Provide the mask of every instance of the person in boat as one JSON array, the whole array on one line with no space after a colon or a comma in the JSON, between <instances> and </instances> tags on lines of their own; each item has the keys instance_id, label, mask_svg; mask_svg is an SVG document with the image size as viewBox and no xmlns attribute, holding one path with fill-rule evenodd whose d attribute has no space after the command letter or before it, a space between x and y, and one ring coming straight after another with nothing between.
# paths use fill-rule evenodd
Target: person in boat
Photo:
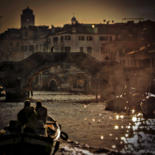
<instances>
[{"instance_id":1,"label":"person in boat","mask_svg":"<svg viewBox=\"0 0 155 155\"><path fill-rule=\"evenodd\" d=\"M37 127L38 122L37 121L37 115L33 107L30 106L30 101L28 100L27 99L24 103L24 108L20 111L19 112L17 116L18 120L18 122L19 122L21 126L21 130L25 129L23 130L27 132L35 132L35 131Z\"/></svg>"},{"instance_id":2,"label":"person in boat","mask_svg":"<svg viewBox=\"0 0 155 155\"><path fill-rule=\"evenodd\" d=\"M46 109L43 105L42 107L42 103L39 101L37 102L36 103L36 109L35 109L37 113L37 116L39 121L43 121L44 125L46 123L47 117L47 107Z\"/></svg>"},{"instance_id":3,"label":"person in boat","mask_svg":"<svg viewBox=\"0 0 155 155\"><path fill-rule=\"evenodd\" d=\"M9 122L9 126L4 128L4 129L7 135L8 134L15 134L20 132L20 125L19 127L20 123L19 125L18 121L12 120Z\"/></svg>"}]
</instances>

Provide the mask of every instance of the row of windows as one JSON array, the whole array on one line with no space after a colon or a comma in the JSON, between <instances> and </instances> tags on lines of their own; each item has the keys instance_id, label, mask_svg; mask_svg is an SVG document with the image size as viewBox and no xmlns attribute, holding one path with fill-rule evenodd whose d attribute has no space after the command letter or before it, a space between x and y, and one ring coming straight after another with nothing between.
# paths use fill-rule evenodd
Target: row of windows
<instances>
[{"instance_id":1,"label":"row of windows","mask_svg":"<svg viewBox=\"0 0 155 155\"><path fill-rule=\"evenodd\" d=\"M26 51L24 52L29 51L34 52L34 50L39 51L37 50L42 50L43 47L43 50L47 50L48 47L45 45L40 45L42 44L38 45L31 45L25 46L21 46L21 51Z\"/></svg>"},{"instance_id":2,"label":"row of windows","mask_svg":"<svg viewBox=\"0 0 155 155\"><path fill-rule=\"evenodd\" d=\"M92 53L92 47L86 47L86 50L84 50L84 47L80 47L80 52L88 51L86 52L90 54ZM64 52L71 52L71 47L67 46L65 47L61 47L61 51ZM53 52L53 46L51 49L51 52Z\"/></svg>"},{"instance_id":3,"label":"row of windows","mask_svg":"<svg viewBox=\"0 0 155 155\"><path fill-rule=\"evenodd\" d=\"M87 37L83 36L80 36L79 35L78 40L82 41L87 40L88 41L92 41L93 39L93 37L91 36L85 36ZM112 36L100 36L99 39L101 41L112 41ZM60 39L62 43L64 40L71 40L71 36L61 36ZM54 37L53 40L53 42L58 42L59 38L58 37Z\"/></svg>"},{"instance_id":4,"label":"row of windows","mask_svg":"<svg viewBox=\"0 0 155 155\"><path fill-rule=\"evenodd\" d=\"M60 40L62 41L65 40L71 40L71 36L61 36ZM58 37L54 37L53 40L53 42L57 42L58 41Z\"/></svg>"},{"instance_id":5,"label":"row of windows","mask_svg":"<svg viewBox=\"0 0 155 155\"><path fill-rule=\"evenodd\" d=\"M92 47L86 47L86 51L90 54L92 53ZM80 47L80 52L84 52L84 47Z\"/></svg>"}]
</instances>

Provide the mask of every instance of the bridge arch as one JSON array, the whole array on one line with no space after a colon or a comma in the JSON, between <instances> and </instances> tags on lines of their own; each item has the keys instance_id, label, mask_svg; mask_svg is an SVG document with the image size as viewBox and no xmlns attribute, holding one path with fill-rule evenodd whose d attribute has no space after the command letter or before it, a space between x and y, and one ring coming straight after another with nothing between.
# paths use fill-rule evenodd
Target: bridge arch
<instances>
[{"instance_id":1,"label":"bridge arch","mask_svg":"<svg viewBox=\"0 0 155 155\"><path fill-rule=\"evenodd\" d=\"M31 82L36 75L40 74L40 72L44 71L52 66L62 65L60 64L65 63L71 64L84 71L89 73L89 74L94 76L104 67L104 63L99 62L94 58L93 57L83 53L40 53L38 52L23 60L19 62L14 62L8 63L4 62L0 63L0 80L7 81L6 83L5 81L5 85L7 89L7 94L9 94L7 98L10 99L14 100L14 96L17 96L23 98L27 93L31 88ZM20 77L20 82L17 82L17 77Z\"/></svg>"}]
</instances>

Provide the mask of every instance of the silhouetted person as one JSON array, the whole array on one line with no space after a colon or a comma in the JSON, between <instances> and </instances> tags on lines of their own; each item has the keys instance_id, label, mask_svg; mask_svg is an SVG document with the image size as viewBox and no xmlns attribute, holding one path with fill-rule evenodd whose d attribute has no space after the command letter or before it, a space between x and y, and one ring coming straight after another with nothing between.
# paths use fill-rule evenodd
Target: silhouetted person
<instances>
[{"instance_id":1,"label":"silhouetted person","mask_svg":"<svg viewBox=\"0 0 155 155\"><path fill-rule=\"evenodd\" d=\"M30 100L29 102L28 100L24 102L24 108L19 112L17 116L18 120L21 125L21 127L22 127L26 128L24 129L31 132L35 132L35 129L37 125L37 116L35 112L33 107L30 106Z\"/></svg>"},{"instance_id":2,"label":"silhouetted person","mask_svg":"<svg viewBox=\"0 0 155 155\"><path fill-rule=\"evenodd\" d=\"M47 108L43 107L41 103L42 102L37 101L39 102L36 102L36 110L38 118L38 120L43 121L45 123L46 123L47 115Z\"/></svg>"},{"instance_id":3,"label":"silhouetted person","mask_svg":"<svg viewBox=\"0 0 155 155\"><path fill-rule=\"evenodd\" d=\"M14 134L19 133L21 129L20 128L20 123L19 125L18 121L11 120L9 123L9 126L4 128L6 132L6 134Z\"/></svg>"}]
</instances>

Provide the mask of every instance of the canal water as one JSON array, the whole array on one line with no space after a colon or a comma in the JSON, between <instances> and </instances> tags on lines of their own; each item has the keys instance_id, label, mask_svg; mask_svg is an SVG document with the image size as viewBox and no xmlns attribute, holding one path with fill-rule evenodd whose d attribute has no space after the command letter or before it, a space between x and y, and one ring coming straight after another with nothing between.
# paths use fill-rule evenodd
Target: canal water
<instances>
[{"instance_id":1,"label":"canal water","mask_svg":"<svg viewBox=\"0 0 155 155\"><path fill-rule=\"evenodd\" d=\"M155 119L145 119L141 113L136 113L133 108L130 114L121 113L117 113L105 110L105 103L101 102L95 103L95 96L91 95L73 94L68 93L64 92L60 93L60 92L55 93L49 92L34 92L33 100L38 100L42 101L43 105L47 107L49 116L50 115L62 125L62 130L68 134L70 140L79 145L79 150L81 145L88 149L87 151L83 151L83 154L91 154L90 149L88 148L93 148L96 150L101 150L106 149L120 152L124 153L135 154L139 154L146 153L155 154ZM16 120L16 116L19 110L23 108L23 102L17 103L0 102L0 128L4 127L9 124L9 120ZM73 153L73 148L71 152L75 155L77 150ZM32 106L35 106L34 102L32 102ZM89 101L92 100L92 102Z\"/></svg>"}]
</instances>

